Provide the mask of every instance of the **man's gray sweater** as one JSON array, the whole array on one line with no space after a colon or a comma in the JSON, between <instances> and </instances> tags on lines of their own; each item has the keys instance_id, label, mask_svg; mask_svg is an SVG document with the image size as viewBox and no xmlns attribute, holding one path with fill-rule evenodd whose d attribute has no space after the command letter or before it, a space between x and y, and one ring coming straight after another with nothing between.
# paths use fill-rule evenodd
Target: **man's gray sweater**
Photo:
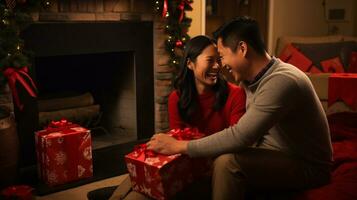
<instances>
[{"instance_id":1,"label":"man's gray sweater","mask_svg":"<svg viewBox=\"0 0 357 200\"><path fill-rule=\"evenodd\" d=\"M188 144L188 153L190 157L209 156L214 156L226 153L233 153L238 152L248 147L253 146L281 151L306 161L318 164L331 164L332 160L332 149L327 120L321 104L317 95L309 79L305 74L295 67L276 59L275 62L258 81L250 85L243 83L241 85L245 90L247 98L246 107L246 112L242 117L237 124L207 137L197 140L190 141Z\"/></svg>"}]
</instances>

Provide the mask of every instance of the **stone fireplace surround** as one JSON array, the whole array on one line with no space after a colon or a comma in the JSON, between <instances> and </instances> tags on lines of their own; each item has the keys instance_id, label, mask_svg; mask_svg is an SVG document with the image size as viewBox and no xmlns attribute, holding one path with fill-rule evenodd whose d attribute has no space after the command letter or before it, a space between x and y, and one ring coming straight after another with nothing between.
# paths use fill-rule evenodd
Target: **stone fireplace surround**
<instances>
[{"instance_id":1,"label":"stone fireplace surround","mask_svg":"<svg viewBox=\"0 0 357 200\"><path fill-rule=\"evenodd\" d=\"M125 173L126 170L123 161L123 156L131 150L134 144L145 141L145 139L155 132L162 132L168 130L167 98L172 89L172 79L176 70L167 65L169 58L164 49L164 42L167 36L164 33L164 21L154 13L153 1L139 0L80 0L67 0L59 1L53 1L50 8L33 14L36 23L80 23L78 22L88 23L92 22L97 23L116 23L120 22L127 23L131 21L135 23L152 23L153 29L152 40L153 38L153 68L151 73L153 74L153 92L152 99L148 101L154 103L154 128L138 139L144 139L124 144L119 147L110 148L112 152L116 152L116 154L108 154L108 149L100 149L93 153L94 160L94 168L95 174L93 178L89 180L83 180L57 187L51 188L41 184L37 186L37 191L40 195L65 189L108 177ZM35 178L28 174L28 179ZM110 170L107 166L111 166Z\"/></svg>"}]
</instances>

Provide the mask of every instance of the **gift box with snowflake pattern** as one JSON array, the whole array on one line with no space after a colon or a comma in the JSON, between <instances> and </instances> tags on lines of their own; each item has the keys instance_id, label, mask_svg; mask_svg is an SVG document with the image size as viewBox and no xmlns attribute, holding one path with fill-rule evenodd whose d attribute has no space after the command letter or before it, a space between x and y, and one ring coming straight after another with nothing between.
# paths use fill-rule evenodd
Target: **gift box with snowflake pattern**
<instances>
[{"instance_id":1,"label":"gift box with snowflake pattern","mask_svg":"<svg viewBox=\"0 0 357 200\"><path fill-rule=\"evenodd\" d=\"M36 132L35 136L36 142L36 150L38 161L38 172L41 179L47 184L51 186L62 184L85 178L93 176L92 154L91 135L89 130L74 124L64 126L55 128L49 128Z\"/></svg>"},{"instance_id":2,"label":"gift box with snowflake pattern","mask_svg":"<svg viewBox=\"0 0 357 200\"><path fill-rule=\"evenodd\" d=\"M208 170L201 166L200 170L194 170L199 168L193 165L204 166L201 164L205 164L206 160L200 160L192 159L185 155L178 154L169 156L155 153L146 149L146 145L143 144L136 147L134 151L125 156L125 160L130 177L133 190L141 193L158 200L163 200L172 198L178 192L191 183L195 178L200 177L199 174L204 173ZM168 133L177 139L186 140L204 137L195 129L186 129L182 130L174 129Z\"/></svg>"}]
</instances>

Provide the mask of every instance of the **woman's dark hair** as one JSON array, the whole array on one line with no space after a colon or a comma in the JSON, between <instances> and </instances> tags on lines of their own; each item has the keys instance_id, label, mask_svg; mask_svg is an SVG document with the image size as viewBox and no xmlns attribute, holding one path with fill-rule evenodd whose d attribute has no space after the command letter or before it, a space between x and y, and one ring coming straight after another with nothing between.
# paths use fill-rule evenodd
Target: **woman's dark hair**
<instances>
[{"instance_id":1,"label":"woman's dark hair","mask_svg":"<svg viewBox=\"0 0 357 200\"><path fill-rule=\"evenodd\" d=\"M193 115L198 109L198 95L197 90L195 84L195 79L193 71L187 67L188 60L196 62L197 57L201 54L204 49L210 45L214 45L215 44L213 40L205 36L196 36L189 41L186 45L184 50L184 54L181 61L180 66L180 70L175 80L174 85L175 89L178 91L179 99L178 104L177 104L180 116L186 123L190 123ZM222 108L225 104L228 96L228 89L227 82L220 74L217 79L217 83L213 86L213 90L215 93L216 98L215 103L213 107L214 110L218 110Z\"/></svg>"},{"instance_id":2,"label":"woman's dark hair","mask_svg":"<svg viewBox=\"0 0 357 200\"><path fill-rule=\"evenodd\" d=\"M213 34L215 39L222 38L222 42L224 46L229 47L235 53L237 46L240 41L244 41L250 45L258 54L263 55L266 53L266 48L263 40L261 34L258 23L256 20L247 16L244 16L235 18L219 27Z\"/></svg>"}]
</instances>

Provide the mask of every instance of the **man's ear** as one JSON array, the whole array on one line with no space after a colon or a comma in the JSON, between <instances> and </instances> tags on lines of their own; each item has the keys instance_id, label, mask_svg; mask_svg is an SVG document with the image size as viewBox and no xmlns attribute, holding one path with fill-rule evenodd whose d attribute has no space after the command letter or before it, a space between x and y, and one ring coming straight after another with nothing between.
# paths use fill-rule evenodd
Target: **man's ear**
<instances>
[{"instance_id":1,"label":"man's ear","mask_svg":"<svg viewBox=\"0 0 357 200\"><path fill-rule=\"evenodd\" d=\"M238 45L239 52L240 50L244 58L245 56L246 58L248 47L247 43L243 41L240 41Z\"/></svg>"}]
</instances>

